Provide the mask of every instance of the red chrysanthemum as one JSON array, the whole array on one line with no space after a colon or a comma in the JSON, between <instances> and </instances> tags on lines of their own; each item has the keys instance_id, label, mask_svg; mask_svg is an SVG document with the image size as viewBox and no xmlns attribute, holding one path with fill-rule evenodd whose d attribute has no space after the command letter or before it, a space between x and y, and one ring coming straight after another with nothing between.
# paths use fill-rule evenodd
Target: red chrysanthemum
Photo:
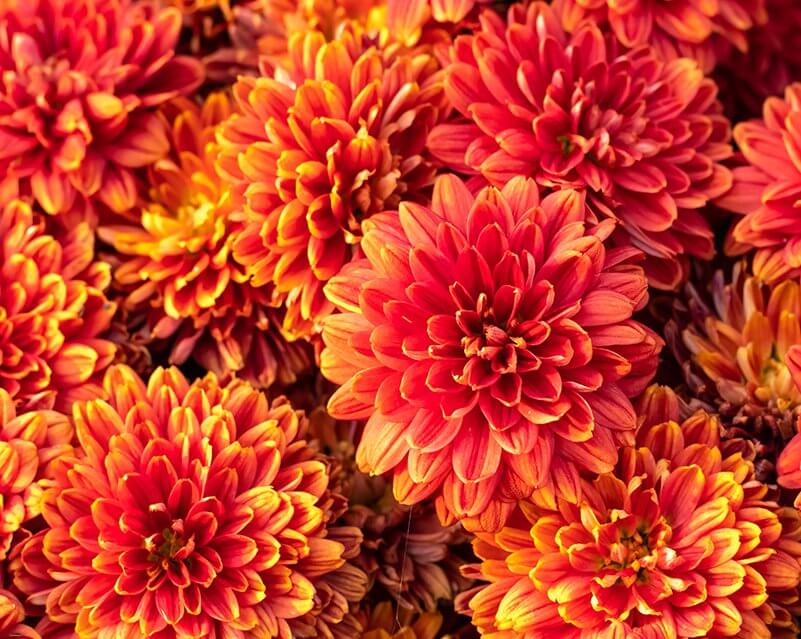
<instances>
[{"instance_id":1,"label":"red chrysanthemum","mask_svg":"<svg viewBox=\"0 0 801 639\"><path fill-rule=\"evenodd\" d=\"M122 254L121 263L115 270L115 278L126 291L125 310L145 313L148 317L137 331L143 341L152 341L155 350L169 348L169 363L182 364L190 357L221 377L234 373L263 388L277 381L285 385L294 382L297 373L311 366L311 354L305 342L289 343L281 333L281 315L272 302L272 286L253 287L243 267L233 260L233 246L242 225L234 218L240 201L214 170L218 149L215 140L216 125L231 114L230 103L224 94L212 94L201 108L184 98L171 103L162 112L170 122L170 155L149 168L149 200L141 209L141 225L100 227L97 234Z\"/></svg>"},{"instance_id":2,"label":"red chrysanthemum","mask_svg":"<svg viewBox=\"0 0 801 639\"><path fill-rule=\"evenodd\" d=\"M15 198L0 208L0 386L18 402L34 402L47 405L55 401L63 408L80 393L88 390L87 382L110 363L114 354L114 344L98 337L108 328L115 309L104 294L110 280L109 264L94 261L94 237L87 224L82 223L70 230L59 240L45 233L43 220L33 212L29 204Z\"/></svg>"},{"instance_id":3,"label":"red chrysanthemum","mask_svg":"<svg viewBox=\"0 0 801 639\"><path fill-rule=\"evenodd\" d=\"M220 132L221 165L230 178L245 191L247 225L233 248L237 259L246 265L257 286L273 282L278 292L287 297L287 330L306 335L333 307L323 294L323 285L359 252L362 221L377 212L396 206L401 196L418 199L433 180L434 168L422 155L426 136L438 117L442 95L435 59L425 53L415 56L377 49L355 26L327 44L321 32L296 33L290 41L291 66L286 83L272 78L241 78L233 90L242 113L234 115Z\"/></svg>"},{"instance_id":4,"label":"red chrysanthemum","mask_svg":"<svg viewBox=\"0 0 801 639\"><path fill-rule=\"evenodd\" d=\"M72 451L72 428L67 418L59 413L48 410L36 410L18 413L11 397L6 391L0 388L0 560L5 560L11 547L13 536L25 522L40 514L42 487L39 482L47 476L47 466L53 460ZM0 637L3 637L4 619L16 608L16 603L6 598L5 602L0 588Z\"/></svg>"},{"instance_id":5,"label":"red chrysanthemum","mask_svg":"<svg viewBox=\"0 0 801 639\"><path fill-rule=\"evenodd\" d=\"M173 55L182 19L177 9L158 9L152 3L127 0L23 0L3 3L0 9L0 65L4 78L0 90L0 172L23 182L24 192L30 192L49 215L63 213L86 198L95 198L115 211L124 211L135 203L134 170L159 160L169 149L165 128L152 108L176 95L190 92L200 84L203 69L198 61Z\"/></svg>"},{"instance_id":6,"label":"red chrysanthemum","mask_svg":"<svg viewBox=\"0 0 801 639\"><path fill-rule=\"evenodd\" d=\"M41 639L40 634L33 628L28 626L24 623L26 615L24 608L20 602L14 594L7 590L0 588L0 639Z\"/></svg>"},{"instance_id":7,"label":"red chrysanthemum","mask_svg":"<svg viewBox=\"0 0 801 639\"><path fill-rule=\"evenodd\" d=\"M353 263L329 283L325 292L342 311L324 322L322 373L342 385L328 403L332 416L345 419L369 418L356 457L362 469L374 474L393 472L395 495L403 503L414 503L440 491L440 503L457 518L480 517L483 526L497 526L516 500L540 486L549 486L576 500L579 471L607 472L615 465L618 448L629 440L636 422L628 397L644 389L654 371L661 340L630 317L648 298L643 270L631 262L640 253L633 248L607 249L602 242L612 230L612 220L586 230L583 194L565 189L540 200L534 181L514 178L501 191L489 186L474 198L459 179L445 175L436 182L431 208L404 202L399 213L386 213L369 220L362 246L367 258Z\"/></svg>"},{"instance_id":8,"label":"red chrysanthemum","mask_svg":"<svg viewBox=\"0 0 801 639\"><path fill-rule=\"evenodd\" d=\"M567 29L571 32L584 21L591 20L599 24L608 24L619 41L630 48L648 44L657 49L663 58L687 57L698 60L705 72L709 72L722 60L726 60L732 48L744 52L748 50L750 30L766 22L768 17L765 7L766 0L630 0L555 0L555 7Z\"/></svg>"},{"instance_id":9,"label":"red chrysanthemum","mask_svg":"<svg viewBox=\"0 0 801 639\"><path fill-rule=\"evenodd\" d=\"M281 400L270 405L265 396L239 380L222 388L212 374L191 384L176 369L156 370L146 386L128 367L110 367L104 379L105 398L76 403L73 414L79 445L74 456L60 459L54 467L54 483L45 491L43 514L48 527L25 542L14 583L29 595L31 605L45 605L49 621L70 626L83 638L114 636L188 639L304 636L291 626L314 610L326 610L317 599L319 582L343 566L349 532L329 528L328 468L298 436L303 429L300 416Z\"/></svg>"},{"instance_id":10,"label":"red chrysanthemum","mask_svg":"<svg viewBox=\"0 0 801 639\"><path fill-rule=\"evenodd\" d=\"M730 192L718 201L719 206L745 216L732 228L728 251L735 254L754 249L753 272L760 279L771 284L801 275L801 167L801 83L794 83L787 88L784 97L770 97L764 102L763 119L739 123L735 128L734 136L744 159L744 165L734 169L734 185Z\"/></svg>"},{"instance_id":11,"label":"red chrysanthemum","mask_svg":"<svg viewBox=\"0 0 801 639\"><path fill-rule=\"evenodd\" d=\"M710 199L722 195L731 185L731 174L720 162L731 155L729 123L721 114L714 83L706 78L696 62L689 59L661 60L653 50L644 47L629 51L610 38L605 39L597 26L586 22L571 35L564 32L551 8L539 1L526 8L519 4L509 8L508 23L490 11L482 14L482 28L473 35L457 37L445 81L446 95L466 120L441 125L430 135L429 148L448 166L483 175L492 184L501 185L516 175L533 176L543 187L586 189L590 221L611 218L619 220L614 242L633 245L647 254L645 268L652 286L675 290L685 277L689 256L709 259L714 252L712 231L700 211Z\"/></svg>"},{"instance_id":12,"label":"red chrysanthemum","mask_svg":"<svg viewBox=\"0 0 801 639\"><path fill-rule=\"evenodd\" d=\"M754 466L720 440L717 419L700 411L679 425L675 399L668 389L652 388L646 393L636 447L626 448L614 473L604 474L584 485L585 502L579 507L557 498L556 506L525 500L508 527L496 533L479 533L473 547L484 562L470 572L490 583L478 592L465 595L474 623L485 636L495 639L669 639L741 637L790 639L797 636L798 586L801 575L801 530L799 514L765 499L768 487L754 480Z\"/></svg>"}]
</instances>

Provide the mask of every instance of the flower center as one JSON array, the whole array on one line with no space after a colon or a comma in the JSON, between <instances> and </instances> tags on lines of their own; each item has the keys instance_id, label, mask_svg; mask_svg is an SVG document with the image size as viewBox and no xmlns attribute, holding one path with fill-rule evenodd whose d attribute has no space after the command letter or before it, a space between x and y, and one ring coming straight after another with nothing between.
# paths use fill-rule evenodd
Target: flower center
<instances>
[{"instance_id":1,"label":"flower center","mask_svg":"<svg viewBox=\"0 0 801 639\"><path fill-rule=\"evenodd\" d=\"M174 520L170 527L164 529L160 532L145 538L145 547L150 554L149 559L166 569L171 565L182 562L189 558L195 547L194 540L191 536L188 540L184 540L184 523L182 519Z\"/></svg>"}]
</instances>

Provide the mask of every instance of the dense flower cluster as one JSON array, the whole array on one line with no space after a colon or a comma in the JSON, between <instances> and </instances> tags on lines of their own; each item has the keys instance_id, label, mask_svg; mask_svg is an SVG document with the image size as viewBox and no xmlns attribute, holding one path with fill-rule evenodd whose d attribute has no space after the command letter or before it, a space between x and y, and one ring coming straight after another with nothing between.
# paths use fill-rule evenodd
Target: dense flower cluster
<instances>
[{"instance_id":1,"label":"dense flower cluster","mask_svg":"<svg viewBox=\"0 0 801 639\"><path fill-rule=\"evenodd\" d=\"M765 639L799 639L801 627L801 5L793 0L0 0L0 639Z\"/></svg>"}]
</instances>

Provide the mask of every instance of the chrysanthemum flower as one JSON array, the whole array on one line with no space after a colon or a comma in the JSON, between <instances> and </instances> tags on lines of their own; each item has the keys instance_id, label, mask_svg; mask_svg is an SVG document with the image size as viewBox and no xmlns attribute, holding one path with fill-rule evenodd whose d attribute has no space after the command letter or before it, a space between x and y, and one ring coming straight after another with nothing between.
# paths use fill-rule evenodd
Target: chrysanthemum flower
<instances>
[{"instance_id":1,"label":"chrysanthemum flower","mask_svg":"<svg viewBox=\"0 0 801 639\"><path fill-rule=\"evenodd\" d=\"M92 232L85 223L79 224L58 240L45 233L43 221L25 201L15 199L0 206L0 385L18 403L34 401L41 405L51 404L55 400L62 409L79 393L88 390L86 383L111 362L115 351L112 342L98 338L109 326L115 308L103 294L110 281L109 264L94 261L94 244Z\"/></svg>"},{"instance_id":2,"label":"chrysanthemum flower","mask_svg":"<svg viewBox=\"0 0 801 639\"><path fill-rule=\"evenodd\" d=\"M0 68L4 76L0 93L0 172L21 180L45 212L55 215L66 211L83 198L95 198L115 211L124 211L134 204L135 190L133 171L159 160L169 149L165 128L152 108L179 94L188 93L200 84L203 69L198 61L173 55L182 19L176 9L158 9L151 3L125 0L26 0L5 2L0 9Z\"/></svg>"},{"instance_id":3,"label":"chrysanthemum flower","mask_svg":"<svg viewBox=\"0 0 801 639\"><path fill-rule=\"evenodd\" d=\"M748 50L750 30L768 20L765 4L767 0L717 0L710 2L703 0L634 0L627 2L612 0L556 0L554 4L566 28L571 32L585 20L608 24L619 41L630 48L648 44L653 46L664 58L687 57L699 60L705 72L710 72L721 59L725 60L732 47L743 52Z\"/></svg>"},{"instance_id":4,"label":"chrysanthemum flower","mask_svg":"<svg viewBox=\"0 0 801 639\"><path fill-rule=\"evenodd\" d=\"M360 467L373 474L393 473L395 498L410 505L436 493L447 512L460 518L481 516L483 526L498 525L514 501L539 486L551 486L576 499L579 471L608 472L615 465L618 448L629 440L636 421L628 398L644 388L654 371L661 340L630 316L647 301L646 282L641 268L632 263L640 254L632 248L607 249L602 242L612 230L612 220L586 230L583 194L565 190L540 200L535 182L519 177L500 190L490 186L473 197L458 178L443 175L436 183L431 209L404 201L398 213L387 213L368 220L362 246L367 258L353 263L329 283L325 292L342 311L324 322L322 372L341 386L328 403L330 414L341 419L369 418L356 456Z\"/></svg>"},{"instance_id":5,"label":"chrysanthemum flower","mask_svg":"<svg viewBox=\"0 0 801 639\"><path fill-rule=\"evenodd\" d=\"M0 588L0 639L41 639L40 634L33 628L28 626L24 623L26 615L24 608L20 602L14 594L7 590Z\"/></svg>"},{"instance_id":6,"label":"chrysanthemum flower","mask_svg":"<svg viewBox=\"0 0 801 639\"><path fill-rule=\"evenodd\" d=\"M318 322L334 308L323 295L323 285L359 252L362 222L372 214L397 206L400 196L418 199L432 182L435 169L422 153L426 137L437 118L443 97L435 59L425 53L414 56L377 50L357 27L342 32L337 40L327 43L320 32L297 33L289 43L293 62L286 83L270 78L242 78L233 89L241 112L232 116L220 132L221 165L231 180L245 190L247 225L234 246L235 257L246 266L256 286L273 282L278 292L286 296L286 329L299 334L309 333L309 321Z\"/></svg>"},{"instance_id":7,"label":"chrysanthemum flower","mask_svg":"<svg viewBox=\"0 0 801 639\"><path fill-rule=\"evenodd\" d=\"M497 533L479 533L473 547L484 562L473 573L490 583L470 598L469 609L480 631L497 639L576 639L592 637L650 638L796 637L801 549L797 512L764 500L768 488L755 480L753 466L719 439L717 419L701 411L680 424L673 419L670 390L655 388L648 390L636 447L625 448L615 472L604 474L584 486L585 501L580 507L558 499L556 506L526 500L510 525Z\"/></svg>"},{"instance_id":8,"label":"chrysanthemum flower","mask_svg":"<svg viewBox=\"0 0 801 639\"><path fill-rule=\"evenodd\" d=\"M224 94L212 94L201 108L182 98L165 107L164 114L171 122L169 156L149 168L150 199L141 210L141 225L100 227L97 233L123 255L122 262L115 270L115 278L126 291L126 310L146 312L145 324L139 331L143 338L155 340L154 349L168 345L170 363L181 364L190 357L221 377L234 372L263 388L277 381L285 384L293 382L297 373L310 365L311 355L306 343L289 343L280 333L281 315L273 306L271 286L252 287L249 276L233 258L233 246L242 225L233 216L240 202L214 170L218 149L214 141L215 126L232 112Z\"/></svg>"},{"instance_id":9,"label":"chrysanthemum flower","mask_svg":"<svg viewBox=\"0 0 801 639\"><path fill-rule=\"evenodd\" d=\"M799 156L797 139L801 133L801 83L794 83L786 89L784 97L770 97L765 101L762 119L743 122L736 126L734 136L746 164L734 169L734 187L718 203L721 207L744 215L733 228L728 248L729 252L736 254L754 248L753 271L756 276L770 284L801 274L801 213L797 203L801 200L801 162Z\"/></svg>"},{"instance_id":10,"label":"chrysanthemum flower","mask_svg":"<svg viewBox=\"0 0 801 639\"><path fill-rule=\"evenodd\" d=\"M760 478L774 483L776 457L783 446L795 433L796 418L801 412L801 289L796 282L786 281L771 289L748 274L744 264L739 262L734 268L731 282L726 284L722 271L715 274L710 288L711 298L709 304L695 288L688 287L689 311L686 326L671 321L666 331L668 341L686 349L686 360L677 347L691 394L713 406L721 415L727 436L744 437L756 443Z\"/></svg>"},{"instance_id":11,"label":"chrysanthemum flower","mask_svg":"<svg viewBox=\"0 0 801 639\"><path fill-rule=\"evenodd\" d=\"M336 539L347 536L328 526L330 499L326 464L310 453L307 443L298 437L303 419L283 402L269 404L265 396L239 380L222 388L212 374L191 384L175 369L157 370L146 386L128 367L110 367L103 382L107 398L75 403L73 415L79 444L75 455L55 465L53 485L45 491L43 513L47 528L26 541L21 554L22 570L14 579L33 605L44 605L51 622L72 625L80 637L138 636L185 639L201 637L298 637L291 624L316 608L317 582L341 567L348 544Z\"/></svg>"},{"instance_id":12,"label":"chrysanthemum flower","mask_svg":"<svg viewBox=\"0 0 801 639\"><path fill-rule=\"evenodd\" d=\"M586 188L590 220L618 219L615 243L635 246L647 254L646 271L652 286L675 290L686 275L688 256L709 259L713 253L713 234L701 211L709 200L721 195L731 186L731 174L720 162L732 154L729 125L716 98L716 86L691 59L661 60L651 48L626 49L610 38L605 39L596 25L586 22L571 35L562 29L552 9L540 1L526 8L517 4L508 11L508 23L495 14L484 12L480 31L457 38L444 89L452 104L466 119L438 126L429 139L430 150L448 166L481 175L498 186L517 175L533 176L545 188Z\"/></svg>"},{"instance_id":13,"label":"chrysanthemum flower","mask_svg":"<svg viewBox=\"0 0 801 639\"><path fill-rule=\"evenodd\" d=\"M0 560L6 559L14 535L23 523L40 514L42 486L38 482L47 475L47 466L53 460L72 451L71 443L73 431L68 419L59 413L49 410L17 411L12 398L4 389L0 390ZM4 619L16 604L3 595L4 591L0 588L0 637L3 637Z\"/></svg>"}]
</instances>

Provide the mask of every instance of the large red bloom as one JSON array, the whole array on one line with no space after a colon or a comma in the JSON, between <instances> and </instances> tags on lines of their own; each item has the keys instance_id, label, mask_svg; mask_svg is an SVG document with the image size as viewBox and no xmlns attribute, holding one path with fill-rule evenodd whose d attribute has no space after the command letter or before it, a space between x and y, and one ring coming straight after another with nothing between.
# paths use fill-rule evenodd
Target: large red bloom
<instances>
[{"instance_id":1,"label":"large red bloom","mask_svg":"<svg viewBox=\"0 0 801 639\"><path fill-rule=\"evenodd\" d=\"M112 342L98 337L109 327L115 308L107 299L104 292L110 281L109 264L94 261L94 238L86 223L80 223L58 240L44 232L45 224L26 202L15 198L0 208L0 388L6 390L16 402L34 401L64 407L80 393L88 390L87 382L111 363L115 350Z\"/></svg>"},{"instance_id":2,"label":"large red bloom","mask_svg":"<svg viewBox=\"0 0 801 639\"><path fill-rule=\"evenodd\" d=\"M734 170L734 188L718 202L722 207L743 215L733 228L729 252L741 253L754 248L753 273L768 284L798 276L801 272L801 155L801 83L794 83L786 89L784 98L770 97L764 102L763 119L739 123L735 129L735 139L746 162Z\"/></svg>"},{"instance_id":3,"label":"large red bloom","mask_svg":"<svg viewBox=\"0 0 801 639\"><path fill-rule=\"evenodd\" d=\"M323 293L323 285L359 252L362 221L377 212L396 206L401 196L419 198L433 180L434 168L423 154L425 140L438 115L443 97L435 59L426 53L415 56L377 49L356 26L328 44L319 31L294 35L290 43L291 70L284 82L269 78L241 78L233 90L241 112L232 117L219 136L222 148L221 167L245 192L247 225L234 247L236 258L247 266L256 286L271 282L286 297L288 330L301 334L314 330L312 325L334 309Z\"/></svg>"},{"instance_id":4,"label":"large red bloom","mask_svg":"<svg viewBox=\"0 0 801 639\"><path fill-rule=\"evenodd\" d=\"M449 166L480 174L497 186L517 175L533 176L545 188L585 188L592 221L607 218L619 219L614 241L635 246L647 254L646 271L653 286L674 290L685 276L689 256L709 259L714 251L712 232L700 211L710 199L723 194L731 184L730 172L719 163L731 155L729 123L721 114L714 83L706 78L697 63L687 58L663 62L650 48L627 50L612 39L605 39L596 25L586 22L571 35L564 32L551 8L539 1L526 8L519 4L510 8L507 22L491 12L484 12L479 32L457 38L445 82L446 95L466 120L439 126L428 139L431 150Z\"/></svg>"},{"instance_id":5,"label":"large red bloom","mask_svg":"<svg viewBox=\"0 0 801 639\"><path fill-rule=\"evenodd\" d=\"M585 502L577 506L558 499L555 506L527 500L507 527L496 533L479 533L473 547L484 562L469 573L490 583L482 589L466 596L474 622L485 636L495 639L669 639L741 637L784 639L797 638L798 586L801 575L801 517L765 498L769 488L754 479L754 466L743 458L735 442L720 442L718 420L701 411L680 423L676 399L668 389L653 388L646 394L635 447L625 449L614 473L605 474L584 485Z\"/></svg>"},{"instance_id":6,"label":"large red bloom","mask_svg":"<svg viewBox=\"0 0 801 639\"><path fill-rule=\"evenodd\" d=\"M213 374L191 384L175 369L155 371L147 386L127 367L110 367L104 379L105 398L76 403L73 414L79 445L75 455L58 461L52 486L45 491L43 514L48 527L27 541L21 552L21 571L14 579L34 605L44 605L51 622L72 625L79 637L131 636L187 639L303 636L289 625L315 610L325 610L317 599L319 580L342 567L350 533L329 527L329 476L326 464L300 438L303 418L284 401L269 403L266 397L239 380L221 388Z\"/></svg>"},{"instance_id":7,"label":"large red bloom","mask_svg":"<svg viewBox=\"0 0 801 639\"><path fill-rule=\"evenodd\" d=\"M540 200L534 181L514 178L501 191L489 186L474 198L459 179L445 175L437 181L431 208L403 202L398 213L382 214L365 223L368 230L362 244L367 258L353 263L327 285L326 292L342 311L324 322L322 372L342 387L330 399L329 410L336 418L369 418L356 457L363 470L376 474L393 473L396 498L410 504L436 493L447 512L460 518L481 516L481 526L498 526L514 501L542 485L576 500L580 471L607 472L615 465L618 447L629 440L635 421L628 397L641 391L653 373L662 341L630 316L646 302L646 283L641 269L631 262L640 254L632 248L608 249L602 243L613 227L611 220L587 231L583 194L565 190Z\"/></svg>"},{"instance_id":8,"label":"large red bloom","mask_svg":"<svg viewBox=\"0 0 801 639\"><path fill-rule=\"evenodd\" d=\"M161 158L169 149L164 127L154 114L152 108L178 94L190 92L200 84L203 69L198 61L173 55L182 19L176 9L158 9L153 3L128 0L26 0L1 4L0 16L0 68L4 77L0 90L0 172L21 180L48 214L61 214L86 198L95 198L118 212L132 206L136 195L132 170L151 164Z\"/></svg>"}]
</instances>

